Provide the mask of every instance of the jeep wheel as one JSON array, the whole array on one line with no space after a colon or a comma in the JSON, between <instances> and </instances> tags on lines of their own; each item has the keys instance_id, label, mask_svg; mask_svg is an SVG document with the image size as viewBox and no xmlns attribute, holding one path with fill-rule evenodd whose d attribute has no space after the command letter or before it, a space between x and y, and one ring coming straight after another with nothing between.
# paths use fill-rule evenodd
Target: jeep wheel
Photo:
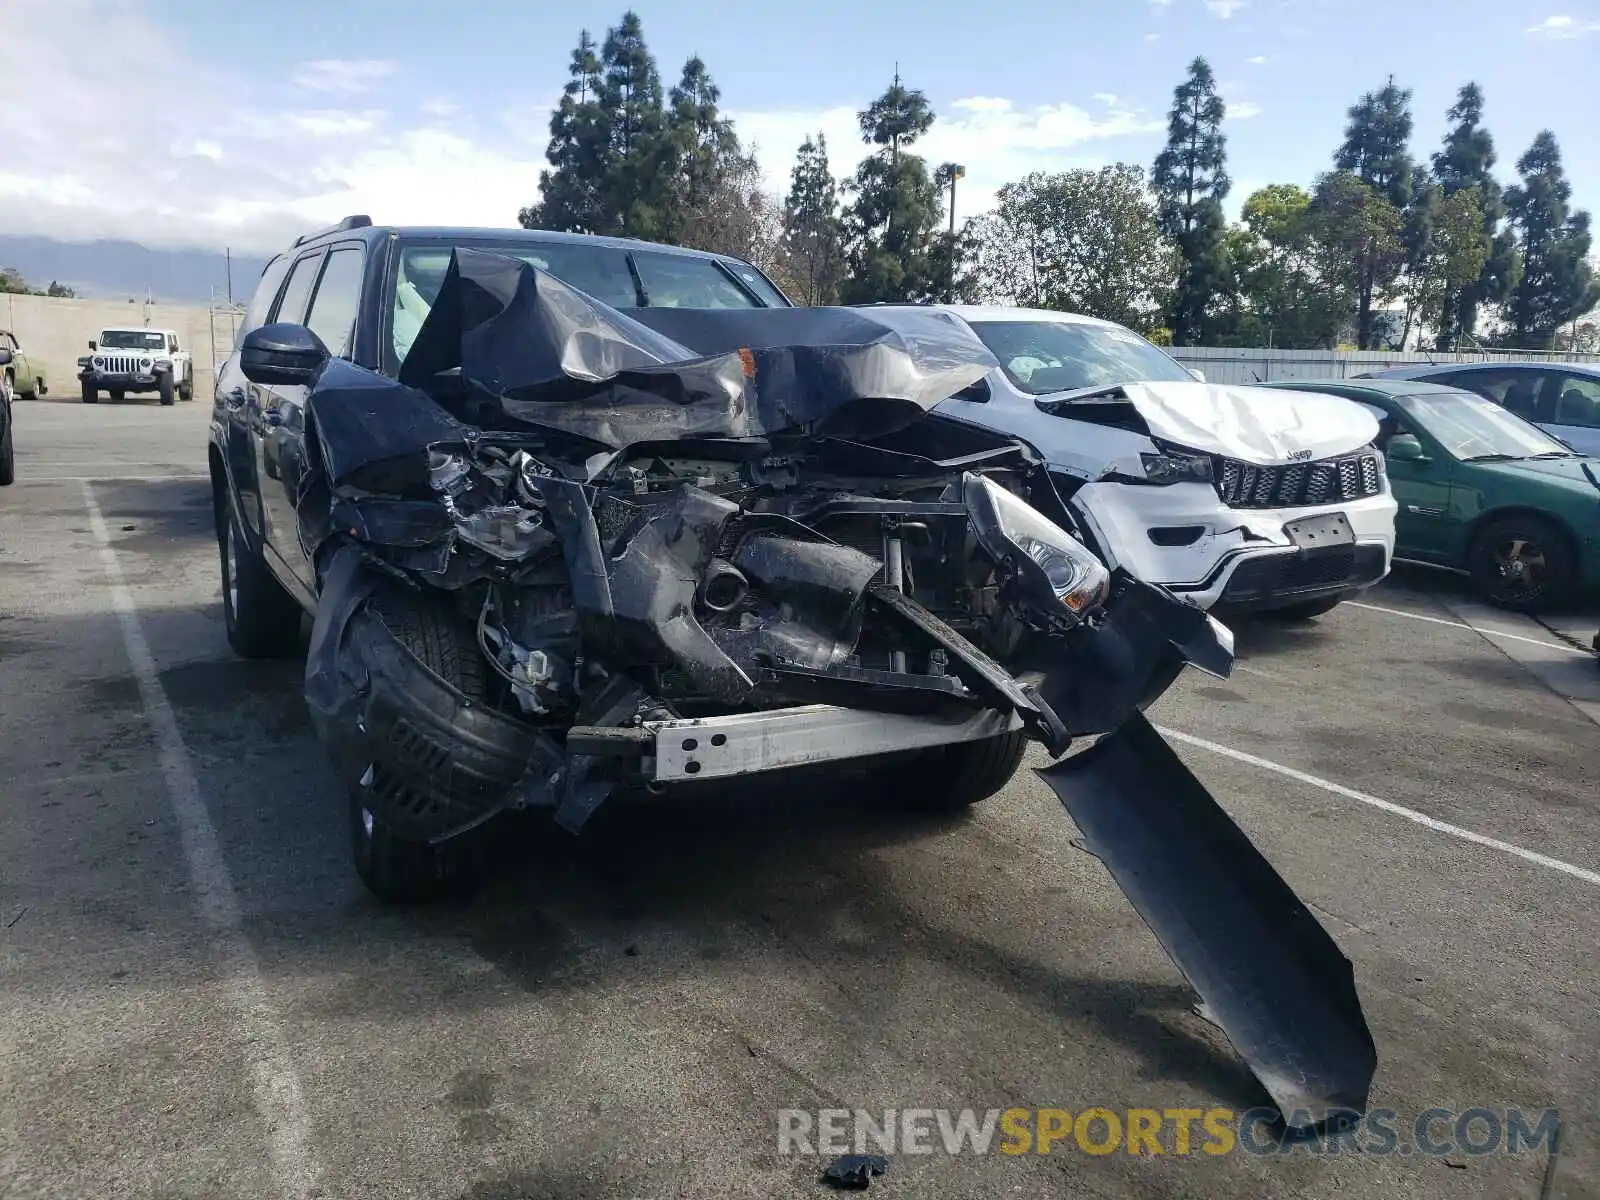
<instances>
[{"instance_id":1,"label":"jeep wheel","mask_svg":"<svg viewBox=\"0 0 1600 1200\"><path fill-rule=\"evenodd\" d=\"M243 658L291 658L298 655L301 611L294 599L279 585L259 556L252 553L239 531L236 518L225 498L218 496L216 511L224 617L229 644Z\"/></svg>"},{"instance_id":2,"label":"jeep wheel","mask_svg":"<svg viewBox=\"0 0 1600 1200\"><path fill-rule=\"evenodd\" d=\"M192 377L187 377L178 385L178 398L184 402L192 401L193 397L193 384Z\"/></svg>"},{"instance_id":3,"label":"jeep wheel","mask_svg":"<svg viewBox=\"0 0 1600 1200\"><path fill-rule=\"evenodd\" d=\"M98 402L98 389L90 381L83 381L81 384L81 390L82 402L88 404L93 404Z\"/></svg>"},{"instance_id":4,"label":"jeep wheel","mask_svg":"<svg viewBox=\"0 0 1600 1200\"><path fill-rule=\"evenodd\" d=\"M175 394L173 380L171 374L167 373L158 377L157 390L161 406L172 406L175 401Z\"/></svg>"}]
</instances>

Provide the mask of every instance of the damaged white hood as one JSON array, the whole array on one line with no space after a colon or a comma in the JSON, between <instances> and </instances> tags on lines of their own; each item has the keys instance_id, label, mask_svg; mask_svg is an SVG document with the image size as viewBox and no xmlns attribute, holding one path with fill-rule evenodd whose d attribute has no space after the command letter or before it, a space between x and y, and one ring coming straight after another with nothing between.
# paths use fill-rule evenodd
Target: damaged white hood
<instances>
[{"instance_id":1,"label":"damaged white hood","mask_svg":"<svg viewBox=\"0 0 1600 1200\"><path fill-rule=\"evenodd\" d=\"M1192 382L1147 382L1123 384L1122 390L1149 427L1152 437L1180 446L1265 466L1320 459L1351 452L1375 440L1379 430L1378 422L1368 409L1352 401L1331 395L1253 387Z\"/></svg>"}]
</instances>

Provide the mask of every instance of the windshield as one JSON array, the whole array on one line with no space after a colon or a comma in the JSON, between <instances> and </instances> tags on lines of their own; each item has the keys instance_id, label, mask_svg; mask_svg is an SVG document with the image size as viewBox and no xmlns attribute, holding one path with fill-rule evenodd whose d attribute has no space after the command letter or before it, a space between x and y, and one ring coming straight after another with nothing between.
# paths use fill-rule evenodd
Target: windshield
<instances>
[{"instance_id":1,"label":"windshield","mask_svg":"<svg viewBox=\"0 0 1600 1200\"><path fill-rule=\"evenodd\" d=\"M165 335L159 332L140 331L107 330L100 333L99 346L104 349L130 349L158 351L165 348Z\"/></svg>"},{"instance_id":2,"label":"windshield","mask_svg":"<svg viewBox=\"0 0 1600 1200\"><path fill-rule=\"evenodd\" d=\"M1194 381L1185 368L1145 339L1125 328L1053 321L974 321L973 330L1000 362L1009 380L1022 391L1035 395L1129 382Z\"/></svg>"},{"instance_id":3,"label":"windshield","mask_svg":"<svg viewBox=\"0 0 1600 1200\"><path fill-rule=\"evenodd\" d=\"M1465 390L1397 396L1396 403L1408 417L1440 443L1451 456L1462 461L1505 460L1545 456L1571 456L1570 449L1535 426L1490 400Z\"/></svg>"},{"instance_id":4,"label":"windshield","mask_svg":"<svg viewBox=\"0 0 1600 1200\"><path fill-rule=\"evenodd\" d=\"M472 249L517 258L547 271L612 308L630 311L641 307L641 287L648 306L714 309L747 309L783 305L782 299L751 269L735 262L728 264L745 286L741 287L712 259L645 250L631 252L639 277L636 282L628 260L629 252L615 246L579 243L535 243L524 241L500 245L472 243ZM442 285L454 248L448 245L412 246L402 248L397 277L393 335L396 357L403 362Z\"/></svg>"}]
</instances>

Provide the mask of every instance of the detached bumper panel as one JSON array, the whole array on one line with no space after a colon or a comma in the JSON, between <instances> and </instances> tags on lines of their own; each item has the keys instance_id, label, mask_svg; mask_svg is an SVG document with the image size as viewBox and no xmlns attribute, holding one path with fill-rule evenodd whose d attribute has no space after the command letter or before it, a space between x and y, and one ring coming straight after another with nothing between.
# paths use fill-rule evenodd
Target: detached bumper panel
<instances>
[{"instance_id":1,"label":"detached bumper panel","mask_svg":"<svg viewBox=\"0 0 1600 1200\"><path fill-rule=\"evenodd\" d=\"M1089 849L1104 864L1291 1125L1300 1128L1326 1120L1331 1113L1365 1112L1378 1057L1355 987L1353 967L1324 928L1147 720L1135 714L1116 732L1083 753L1038 771L1082 831Z\"/></svg>"}]
</instances>

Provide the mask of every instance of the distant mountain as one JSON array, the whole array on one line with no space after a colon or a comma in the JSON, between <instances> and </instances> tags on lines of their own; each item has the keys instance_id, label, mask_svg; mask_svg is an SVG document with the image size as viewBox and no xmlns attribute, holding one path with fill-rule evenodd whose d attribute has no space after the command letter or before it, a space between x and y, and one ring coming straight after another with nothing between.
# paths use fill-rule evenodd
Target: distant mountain
<instances>
[{"instance_id":1,"label":"distant mountain","mask_svg":"<svg viewBox=\"0 0 1600 1200\"><path fill-rule=\"evenodd\" d=\"M227 297L228 265L225 253L196 250L150 248L130 241L102 240L90 243L63 242L43 237L0 235L0 269L13 266L33 287L43 289L54 280L72 288L81 297L100 299L144 298L147 292L159 303L208 304L214 291L219 299ZM231 268L234 299L247 302L265 263L263 258L233 254Z\"/></svg>"}]
</instances>

